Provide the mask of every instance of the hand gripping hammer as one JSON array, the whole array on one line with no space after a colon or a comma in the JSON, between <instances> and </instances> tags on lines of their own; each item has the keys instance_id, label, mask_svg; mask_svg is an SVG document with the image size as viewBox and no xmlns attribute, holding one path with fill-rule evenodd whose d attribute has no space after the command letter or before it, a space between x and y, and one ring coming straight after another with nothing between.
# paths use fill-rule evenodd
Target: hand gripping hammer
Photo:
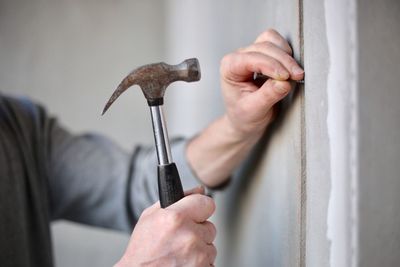
<instances>
[{"instance_id":1,"label":"hand gripping hammer","mask_svg":"<svg viewBox=\"0 0 400 267\"><path fill-rule=\"evenodd\" d=\"M166 89L172 82L179 81L183 81L190 82L199 81L201 76L199 63L196 58L192 58L186 60L179 64L175 65L169 65L163 62L152 64L142 66L134 70L126 77L122 81L114 92L104 108L103 115L117 98L127 89L133 85L139 85L148 103L151 113L153 129L158 160L158 186L160 202L161 207L164 208L176 202L184 197L184 193L178 171L176 166L172 159L167 130L162 108L164 95Z\"/></svg>"}]
</instances>

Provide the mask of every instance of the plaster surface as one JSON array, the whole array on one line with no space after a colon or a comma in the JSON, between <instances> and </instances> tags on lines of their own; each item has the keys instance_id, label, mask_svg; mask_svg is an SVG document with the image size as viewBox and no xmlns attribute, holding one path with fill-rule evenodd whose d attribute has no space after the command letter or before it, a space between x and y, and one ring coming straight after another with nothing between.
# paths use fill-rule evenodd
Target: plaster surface
<instances>
[{"instance_id":1,"label":"plaster surface","mask_svg":"<svg viewBox=\"0 0 400 267\"><path fill-rule=\"evenodd\" d=\"M327 236L331 244L329 259L330 266L357 266L358 254L357 236L358 232L358 215L357 211L358 191L358 165L357 144L358 140L357 115L357 95L358 85L356 64L357 56L357 47L355 1L335 1L327 0L323 3L325 7L326 31L330 60L327 87L328 113L327 120L328 140L330 147L330 173L331 187L329 199L327 222Z\"/></svg>"},{"instance_id":2,"label":"plaster surface","mask_svg":"<svg viewBox=\"0 0 400 267\"><path fill-rule=\"evenodd\" d=\"M329 66L330 66L330 55L328 49L326 30L324 1L304 0L304 12L303 16L304 20L304 65L306 73L305 80L305 114L306 134L306 160L307 164L306 171L307 175L306 184L307 203L306 212L306 266L313 266L318 267L329 266L330 243L326 235L327 231L327 215L328 205L331 187L330 172L330 146L327 125L328 107L327 90Z\"/></svg>"}]
</instances>

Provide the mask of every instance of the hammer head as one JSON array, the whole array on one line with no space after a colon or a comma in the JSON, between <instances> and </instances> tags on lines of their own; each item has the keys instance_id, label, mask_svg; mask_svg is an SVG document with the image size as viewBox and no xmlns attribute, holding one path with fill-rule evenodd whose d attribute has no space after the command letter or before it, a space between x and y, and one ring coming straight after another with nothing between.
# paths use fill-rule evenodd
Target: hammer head
<instances>
[{"instance_id":1,"label":"hammer head","mask_svg":"<svg viewBox=\"0 0 400 267\"><path fill-rule=\"evenodd\" d=\"M148 102L149 106L162 105L165 91L169 84L176 81L183 81L190 82L199 81L201 77L199 62L196 58L192 58L186 60L179 64L175 65L171 65L161 62L142 66L134 70L126 77L122 81L112 95L105 107L102 114L104 114L117 98L127 89L133 85L139 85L144 95Z\"/></svg>"}]
</instances>

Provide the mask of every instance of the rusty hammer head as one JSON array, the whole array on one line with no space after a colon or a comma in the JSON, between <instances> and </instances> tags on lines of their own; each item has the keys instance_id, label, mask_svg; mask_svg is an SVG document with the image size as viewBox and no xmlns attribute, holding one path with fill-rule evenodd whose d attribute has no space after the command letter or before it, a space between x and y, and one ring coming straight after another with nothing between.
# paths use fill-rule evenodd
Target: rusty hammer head
<instances>
[{"instance_id":1,"label":"rusty hammer head","mask_svg":"<svg viewBox=\"0 0 400 267\"><path fill-rule=\"evenodd\" d=\"M200 80L201 75L199 63L196 58L192 58L186 60L179 64L175 65L171 65L161 62L142 66L134 70L125 78L122 81L114 92L104 108L102 114L104 114L118 97L127 89L133 85L139 85L150 106L162 105L165 91L169 84L176 81L181 81L192 82Z\"/></svg>"}]
</instances>

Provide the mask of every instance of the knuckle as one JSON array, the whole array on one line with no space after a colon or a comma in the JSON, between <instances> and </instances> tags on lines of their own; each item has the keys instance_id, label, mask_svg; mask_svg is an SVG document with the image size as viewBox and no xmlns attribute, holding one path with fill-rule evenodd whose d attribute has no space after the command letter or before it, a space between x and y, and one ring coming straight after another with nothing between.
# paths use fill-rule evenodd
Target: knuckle
<instances>
[{"instance_id":1,"label":"knuckle","mask_svg":"<svg viewBox=\"0 0 400 267\"><path fill-rule=\"evenodd\" d=\"M269 41L264 42L263 44L266 48L267 49L271 49L276 48L276 45L273 43Z\"/></svg>"},{"instance_id":2,"label":"knuckle","mask_svg":"<svg viewBox=\"0 0 400 267\"><path fill-rule=\"evenodd\" d=\"M199 238L198 237L194 232L190 231L186 234L186 244L192 247L195 246L198 241Z\"/></svg>"},{"instance_id":3,"label":"knuckle","mask_svg":"<svg viewBox=\"0 0 400 267\"><path fill-rule=\"evenodd\" d=\"M218 253L217 249L213 243L211 247L211 252L214 257L215 258Z\"/></svg>"},{"instance_id":4,"label":"knuckle","mask_svg":"<svg viewBox=\"0 0 400 267\"><path fill-rule=\"evenodd\" d=\"M224 66L225 65L227 61L229 61L230 54L226 54L228 55L224 55L221 60L220 63L221 66Z\"/></svg>"},{"instance_id":5,"label":"knuckle","mask_svg":"<svg viewBox=\"0 0 400 267\"><path fill-rule=\"evenodd\" d=\"M213 263L217 255L217 251L216 247L212 244L210 245L209 258L210 258Z\"/></svg>"},{"instance_id":6,"label":"knuckle","mask_svg":"<svg viewBox=\"0 0 400 267\"><path fill-rule=\"evenodd\" d=\"M183 213L173 210L169 210L166 214L165 212L163 223L164 223L171 228L174 229L182 225L184 221L185 217Z\"/></svg>"},{"instance_id":7,"label":"knuckle","mask_svg":"<svg viewBox=\"0 0 400 267\"><path fill-rule=\"evenodd\" d=\"M275 30L276 29L271 28L267 29L265 32L268 34L275 35L279 33Z\"/></svg>"},{"instance_id":8,"label":"knuckle","mask_svg":"<svg viewBox=\"0 0 400 267\"><path fill-rule=\"evenodd\" d=\"M184 254L191 254L196 249L199 239L196 235L196 234L192 232L187 232L183 240L183 245L184 249L183 250Z\"/></svg>"},{"instance_id":9,"label":"knuckle","mask_svg":"<svg viewBox=\"0 0 400 267\"><path fill-rule=\"evenodd\" d=\"M209 257L207 253L203 251L201 254L200 252L197 258L197 266L209 266Z\"/></svg>"},{"instance_id":10,"label":"knuckle","mask_svg":"<svg viewBox=\"0 0 400 267\"><path fill-rule=\"evenodd\" d=\"M202 205L205 209L209 209L211 214L213 214L215 212L216 206L215 201L210 197L203 195L198 195L201 197Z\"/></svg>"},{"instance_id":11,"label":"knuckle","mask_svg":"<svg viewBox=\"0 0 400 267\"><path fill-rule=\"evenodd\" d=\"M237 52L236 52L225 55L221 60L220 65L220 72L221 74L225 74L229 72L230 66L232 63L234 55L235 56Z\"/></svg>"},{"instance_id":12,"label":"knuckle","mask_svg":"<svg viewBox=\"0 0 400 267\"><path fill-rule=\"evenodd\" d=\"M265 40L273 40L277 33L277 31L271 28L268 29L263 33Z\"/></svg>"},{"instance_id":13,"label":"knuckle","mask_svg":"<svg viewBox=\"0 0 400 267\"><path fill-rule=\"evenodd\" d=\"M270 64L271 69L275 71L276 72L283 72L281 71L285 70L283 66L276 60L275 59L271 59Z\"/></svg>"},{"instance_id":14,"label":"knuckle","mask_svg":"<svg viewBox=\"0 0 400 267\"><path fill-rule=\"evenodd\" d=\"M222 66L220 67L224 67L230 64L230 63L233 59L233 57L239 52L234 52L230 53L222 57L220 65Z\"/></svg>"},{"instance_id":15,"label":"knuckle","mask_svg":"<svg viewBox=\"0 0 400 267\"><path fill-rule=\"evenodd\" d=\"M239 49L238 52L243 53L243 52L252 53L256 53L258 52L263 53L267 53L268 50L275 49L276 47L277 46L272 43L273 42L261 40L248 46L249 47Z\"/></svg>"},{"instance_id":16,"label":"knuckle","mask_svg":"<svg viewBox=\"0 0 400 267\"><path fill-rule=\"evenodd\" d=\"M217 234L217 230L214 224L208 221L207 221L208 223L207 224L208 230L211 235L213 239L215 238Z\"/></svg>"},{"instance_id":17,"label":"knuckle","mask_svg":"<svg viewBox=\"0 0 400 267\"><path fill-rule=\"evenodd\" d=\"M297 65L297 63L294 58L290 55L289 54L285 54L284 58L284 62L285 60L288 64L289 62L289 65Z\"/></svg>"}]
</instances>

